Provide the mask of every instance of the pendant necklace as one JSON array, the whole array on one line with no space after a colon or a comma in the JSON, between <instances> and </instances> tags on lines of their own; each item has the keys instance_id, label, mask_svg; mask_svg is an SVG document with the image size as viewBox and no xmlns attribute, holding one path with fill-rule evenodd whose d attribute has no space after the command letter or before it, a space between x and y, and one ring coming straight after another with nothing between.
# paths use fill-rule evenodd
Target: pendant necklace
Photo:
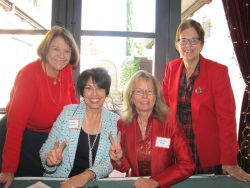
<instances>
[{"instance_id":1,"label":"pendant necklace","mask_svg":"<svg viewBox=\"0 0 250 188\"><path fill-rule=\"evenodd\" d=\"M59 84L60 80L60 77L55 77L57 78L54 78L53 84L56 85L58 81ZM60 74L60 73L59 72L59 74Z\"/></svg>"},{"instance_id":2,"label":"pendant necklace","mask_svg":"<svg viewBox=\"0 0 250 188\"><path fill-rule=\"evenodd\" d=\"M142 133L145 134L147 126L145 122L144 124L139 116L138 117L137 121L139 125L139 126L142 130ZM143 126L146 125L145 127ZM141 126L142 126L142 127L141 128Z\"/></svg>"},{"instance_id":3,"label":"pendant necklace","mask_svg":"<svg viewBox=\"0 0 250 188\"><path fill-rule=\"evenodd\" d=\"M49 83L49 81L48 77L49 77L47 72L46 65L44 62L44 67L46 75L47 83L50 96L54 104L58 106L60 104L61 100L61 71L59 71L59 78L56 78L53 82L54 85L56 85L56 81L57 79L59 83L60 82L59 97L59 99L58 104L53 97Z\"/></svg>"},{"instance_id":4,"label":"pendant necklace","mask_svg":"<svg viewBox=\"0 0 250 188\"><path fill-rule=\"evenodd\" d=\"M87 115L85 111L85 120L87 131L88 137L89 153L89 167L92 167L93 166L92 157L92 149L93 149L98 136L101 128L101 124L102 122L100 119L100 124L98 130L98 131L93 142L92 147L91 145L89 132L88 127ZM102 117L101 118L102 120Z\"/></svg>"}]
</instances>

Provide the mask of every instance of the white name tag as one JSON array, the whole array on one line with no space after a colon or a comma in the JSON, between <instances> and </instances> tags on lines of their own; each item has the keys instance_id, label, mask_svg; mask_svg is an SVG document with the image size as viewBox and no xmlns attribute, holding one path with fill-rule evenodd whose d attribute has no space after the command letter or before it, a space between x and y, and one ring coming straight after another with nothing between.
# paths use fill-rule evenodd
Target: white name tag
<instances>
[{"instance_id":1,"label":"white name tag","mask_svg":"<svg viewBox=\"0 0 250 188\"><path fill-rule=\"evenodd\" d=\"M80 125L80 121L81 120L77 119L71 118L73 119L69 119L69 129L78 129Z\"/></svg>"},{"instance_id":2,"label":"white name tag","mask_svg":"<svg viewBox=\"0 0 250 188\"><path fill-rule=\"evenodd\" d=\"M164 148L169 148L171 139L170 138L158 137L156 139L156 145L154 146Z\"/></svg>"}]
</instances>

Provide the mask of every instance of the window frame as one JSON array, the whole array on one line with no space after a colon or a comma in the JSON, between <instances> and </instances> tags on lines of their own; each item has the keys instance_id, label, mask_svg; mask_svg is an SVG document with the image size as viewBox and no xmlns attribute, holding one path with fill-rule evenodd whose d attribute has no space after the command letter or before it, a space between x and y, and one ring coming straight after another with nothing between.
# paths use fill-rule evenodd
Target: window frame
<instances>
[{"instance_id":1,"label":"window frame","mask_svg":"<svg viewBox=\"0 0 250 188\"><path fill-rule=\"evenodd\" d=\"M174 45L175 41L175 33L178 26L181 20L181 0L170 1L162 0L155 0L156 4L155 28L155 32L150 33L146 32L129 32L115 31L85 30L81 30L81 14L82 0L74 0L70 1L64 0L52 0L52 6L51 25L60 25L65 27L71 31L77 43L80 47L81 40L81 36L107 36L114 37L153 38L155 41L155 65L153 73L157 79L161 82L164 76L164 72L166 63L172 59L179 57L179 55L175 49ZM24 30L20 29L16 30L4 29L0 29L0 34L9 34L16 35L14 34L37 35L46 34L47 30L41 26L39 29L29 30ZM74 82L76 83L80 70L80 65L78 65L73 71ZM0 108L0 113L5 113L5 108Z\"/></svg>"}]
</instances>

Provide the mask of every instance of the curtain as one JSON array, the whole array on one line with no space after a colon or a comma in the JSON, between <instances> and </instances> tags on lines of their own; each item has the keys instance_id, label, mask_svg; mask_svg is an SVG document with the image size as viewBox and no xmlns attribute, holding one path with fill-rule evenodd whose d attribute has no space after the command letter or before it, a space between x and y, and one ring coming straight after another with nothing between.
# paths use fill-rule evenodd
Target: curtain
<instances>
[{"instance_id":1,"label":"curtain","mask_svg":"<svg viewBox=\"0 0 250 188\"><path fill-rule=\"evenodd\" d=\"M246 172L250 173L250 157L247 155L250 154L250 94L250 50L249 45L250 33L250 15L249 11L250 7L250 0L222 0L228 25L236 56L240 69L243 78L245 82L246 86L242 102L240 121L238 133L238 140L240 151L238 156L238 160L239 166L241 166Z\"/></svg>"}]
</instances>

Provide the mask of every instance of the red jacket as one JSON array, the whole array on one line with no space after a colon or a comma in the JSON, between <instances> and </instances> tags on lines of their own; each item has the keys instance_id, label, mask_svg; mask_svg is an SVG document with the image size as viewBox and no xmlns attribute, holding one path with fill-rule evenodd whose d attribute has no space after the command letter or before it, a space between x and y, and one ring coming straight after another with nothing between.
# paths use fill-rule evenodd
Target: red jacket
<instances>
[{"instance_id":1,"label":"red jacket","mask_svg":"<svg viewBox=\"0 0 250 188\"><path fill-rule=\"evenodd\" d=\"M192 160L192 154L190 149L188 145L183 131L178 123L176 119L169 115L167 116L166 123L162 123L155 119L153 119L152 130L152 137L151 160L151 178L155 180L159 183L162 188L166 188L183 180L191 176L195 169L195 165ZM114 161L111 161L114 168L122 172L128 172L130 168L130 176L139 176L138 163L137 164L136 145L136 118L134 118L133 122L128 125L124 123L121 119L118 122L118 131L121 131L121 145L124 153L123 157L122 162L119 167ZM169 148L156 147L156 137L170 138L170 143ZM175 161L175 156L176 158L176 164Z\"/></svg>"},{"instance_id":2,"label":"red jacket","mask_svg":"<svg viewBox=\"0 0 250 188\"><path fill-rule=\"evenodd\" d=\"M234 97L230 82L230 79L228 73L228 68L225 66L207 59L200 55L200 73L194 84L191 102L192 118L193 128L197 145L198 155L199 155L201 164L203 168L220 164L231 165L237 165L237 154L239 150L237 139L236 127L235 110L236 110ZM166 69L165 74L162 84L162 88L167 105L170 106L172 113L176 115L177 109L178 95L178 91L180 76L182 70L183 62L181 58L168 62Z\"/></svg>"}]
</instances>

